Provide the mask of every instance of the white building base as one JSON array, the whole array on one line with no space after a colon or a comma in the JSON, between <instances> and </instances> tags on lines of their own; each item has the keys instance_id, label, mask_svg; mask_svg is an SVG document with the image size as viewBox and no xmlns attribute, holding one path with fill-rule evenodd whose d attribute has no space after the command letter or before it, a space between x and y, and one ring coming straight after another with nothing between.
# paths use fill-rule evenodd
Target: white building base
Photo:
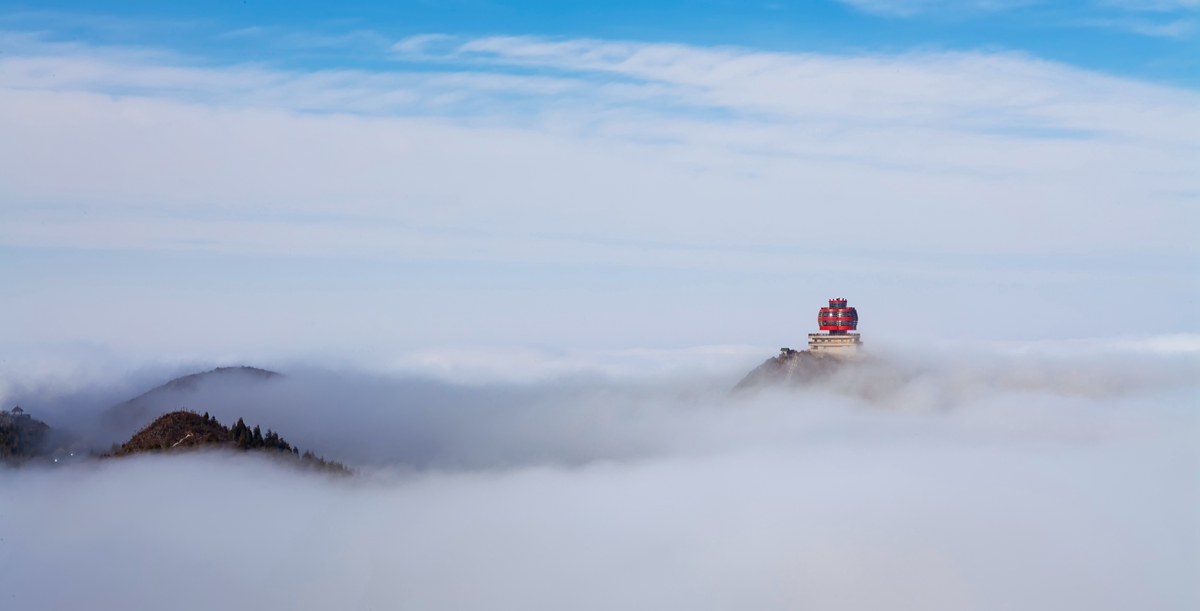
<instances>
[{"instance_id":1,"label":"white building base","mask_svg":"<svg viewBox=\"0 0 1200 611\"><path fill-rule=\"evenodd\" d=\"M862 346L859 334L855 333L837 334L829 334L815 333L809 335L809 351L816 355L849 356L857 356Z\"/></svg>"}]
</instances>

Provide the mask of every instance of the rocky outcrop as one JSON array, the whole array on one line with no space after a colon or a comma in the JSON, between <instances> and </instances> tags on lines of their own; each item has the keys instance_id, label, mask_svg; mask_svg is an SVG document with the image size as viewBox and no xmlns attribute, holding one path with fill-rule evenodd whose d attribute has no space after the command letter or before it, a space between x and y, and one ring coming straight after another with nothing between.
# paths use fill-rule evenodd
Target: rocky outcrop
<instances>
[{"instance_id":1,"label":"rocky outcrop","mask_svg":"<svg viewBox=\"0 0 1200 611\"><path fill-rule=\"evenodd\" d=\"M849 359L825 355L819 356L807 350L800 351L784 348L778 356L771 358L745 376L734 388L734 392L745 391L756 387L780 385L809 385L830 377L847 364Z\"/></svg>"},{"instance_id":2,"label":"rocky outcrop","mask_svg":"<svg viewBox=\"0 0 1200 611\"><path fill-rule=\"evenodd\" d=\"M893 361L862 353L852 356L837 356L830 354L816 354L807 350L799 351L784 348L779 355L768 360L745 376L731 391L736 394L767 387L812 388L826 392L861 399L876 405L895 405L907 386L914 380L917 371Z\"/></svg>"}]
</instances>

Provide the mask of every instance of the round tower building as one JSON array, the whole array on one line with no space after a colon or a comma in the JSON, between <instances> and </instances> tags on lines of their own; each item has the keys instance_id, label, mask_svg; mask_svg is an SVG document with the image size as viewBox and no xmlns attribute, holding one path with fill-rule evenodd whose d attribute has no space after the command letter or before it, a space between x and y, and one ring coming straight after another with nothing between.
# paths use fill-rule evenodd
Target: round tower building
<instances>
[{"instance_id":1,"label":"round tower building","mask_svg":"<svg viewBox=\"0 0 1200 611\"><path fill-rule=\"evenodd\" d=\"M861 347L860 335L855 332L858 322L858 315L856 309L848 306L845 298L829 299L828 307L821 308L818 315L819 329L828 333L809 333L809 351L818 356L830 355L835 356L855 356Z\"/></svg>"}]
</instances>

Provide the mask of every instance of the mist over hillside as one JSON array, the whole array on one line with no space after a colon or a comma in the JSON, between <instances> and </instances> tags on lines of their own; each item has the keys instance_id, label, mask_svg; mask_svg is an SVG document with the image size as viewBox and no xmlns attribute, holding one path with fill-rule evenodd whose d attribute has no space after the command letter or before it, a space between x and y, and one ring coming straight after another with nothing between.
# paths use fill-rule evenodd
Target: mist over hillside
<instances>
[{"instance_id":1,"label":"mist over hillside","mask_svg":"<svg viewBox=\"0 0 1200 611\"><path fill-rule=\"evenodd\" d=\"M1050 349L1043 346L884 356L901 377L878 387L853 369L807 388L769 387L749 393L730 393L745 368L717 374L680 369L643 376L597 373L469 384L421 375L291 366L269 380L211 376L181 395L161 394L155 409L188 409L270 423L291 442L348 462L360 475L338 480L299 472L250 454L204 453L128 457L55 469L0 469L0 515L23 528L5 533L4 591L24 609L143 607L186 590L171 609L252 608L273 603L301 609L361 607L576 609L648 608L991 609L1190 609L1197 600L1200 427L1197 352ZM60 401L43 394L55 422L110 408L108 401ZM63 578L54 591L28 586L49 571ZM196 581L223 586L188 590ZM232 554L249 544L260 552Z\"/></svg>"},{"instance_id":2,"label":"mist over hillside","mask_svg":"<svg viewBox=\"0 0 1200 611\"><path fill-rule=\"evenodd\" d=\"M436 377L425 373L330 369L301 364L284 367L286 374L246 366L217 368L171 379L127 401L105 405L109 391L58 396L44 390L8 399L43 408L36 412L51 425L87 440L97 450L105 450L164 413L185 409L232 423L240 418L269 424L306 448L362 466L451 469L488 469L540 465L578 465L597 460L649 457L707 445L726 447L803 433L810 419L829 413L886 417L900 413L954 419L997 401L1019 406L1040 403L1115 402L1194 388L1199 359L1194 351L1133 352L1111 342L1106 349L1075 350L1069 343L1047 351L1031 346L1018 351L984 346L908 352L888 349L865 361L834 369L809 383L789 388L767 385L740 392L730 392L746 370L735 364L716 370L695 367L663 368L640 375L614 368L541 376L532 371L508 372L509 379L478 373L478 364L468 365L480 381L467 384L469 377L446 370ZM734 438L730 424L752 439Z\"/></svg>"}]
</instances>

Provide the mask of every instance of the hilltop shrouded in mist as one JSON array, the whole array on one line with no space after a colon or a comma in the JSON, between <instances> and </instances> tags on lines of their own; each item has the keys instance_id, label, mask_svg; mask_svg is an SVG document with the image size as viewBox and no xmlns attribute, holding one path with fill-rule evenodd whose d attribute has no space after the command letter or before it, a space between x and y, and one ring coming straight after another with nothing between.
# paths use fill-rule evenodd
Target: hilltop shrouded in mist
<instances>
[{"instance_id":1,"label":"hilltop shrouded in mist","mask_svg":"<svg viewBox=\"0 0 1200 611\"><path fill-rule=\"evenodd\" d=\"M171 380L116 406L73 394L63 398L39 393L12 397L33 410L56 429L87 440L96 451L106 451L161 415L183 409L210 414L224 422L247 421L268 424L292 442L325 456L362 466L467 469L543 465L578 465L597 460L655 456L682 447L729 443L724 434L706 428L746 409L779 410L780 423L752 426L754 418L740 425L749 434L772 438L784 433L779 424L819 414L828 405L858 405L858 409L881 413L952 413L963 405L986 403L996 397L1105 401L1191 387L1196 365L1191 352L1136 353L1123 348L1087 347L1082 355L1064 343L1057 353L984 350L917 353L882 352L847 367L829 368L793 387L760 386L729 394L746 369L737 369L744 358L731 359L725 370L672 368L650 364L639 354L634 362L658 373L648 375L583 373L542 377L534 371L508 372L509 380L485 374L469 363L469 375L450 373L440 379L422 374L332 370L300 365L282 368L286 376L246 367L223 368ZM119 430L112 427L113 413L128 413L132 404L142 415ZM680 359L664 352L659 360ZM98 387L96 397L112 395Z\"/></svg>"},{"instance_id":2,"label":"hilltop shrouded in mist","mask_svg":"<svg viewBox=\"0 0 1200 611\"><path fill-rule=\"evenodd\" d=\"M211 370L179 377L129 400L105 410L102 423L119 431L134 425L142 424L148 416L156 416L161 407L173 403L186 403L189 394L195 392L200 386L216 380L241 380L266 381L281 375L275 372L247 366L219 367Z\"/></svg>"},{"instance_id":3,"label":"hilltop shrouded in mist","mask_svg":"<svg viewBox=\"0 0 1200 611\"><path fill-rule=\"evenodd\" d=\"M224 584L172 602L172 609L254 608L270 602L304 610L345 606L549 609L799 607L838 609L1126 609L1140 604L1182 610L1198 602L1192 582L1197 566L1197 396L1195 352L1148 354L1088 349L1088 354L974 350L906 359L881 355L903 377L875 388L861 372L841 371L805 387L770 387L729 394L744 371L623 377L599 375L465 385L417 376L286 366L268 382L234 376L206 377L187 392L188 409L268 422L292 442L359 467L358 477L334 480L306 475L254 453L147 453L60 469L0 470L0 514L22 527L4 535L6 592L25 609L55 609L102 601L101 608L148 606L197 582ZM112 406L55 403L54 421ZM61 579L53 591L26 586L50 570Z\"/></svg>"},{"instance_id":4,"label":"hilltop shrouded in mist","mask_svg":"<svg viewBox=\"0 0 1200 611\"><path fill-rule=\"evenodd\" d=\"M178 454L200 450L254 452L286 464L329 473L346 474L351 472L340 463L326 460L307 451L302 453L270 429L263 433L259 425L248 426L240 419L228 428L207 413L202 414L186 411L175 411L160 416L137 432L126 442L120 445L114 444L111 453L101 456L105 458L125 457L146 453L159 453Z\"/></svg>"},{"instance_id":5,"label":"hilltop shrouded in mist","mask_svg":"<svg viewBox=\"0 0 1200 611\"><path fill-rule=\"evenodd\" d=\"M0 411L0 462L12 464L18 464L34 458L39 455L46 442L50 429L45 423L24 414L19 406L9 411Z\"/></svg>"}]
</instances>

